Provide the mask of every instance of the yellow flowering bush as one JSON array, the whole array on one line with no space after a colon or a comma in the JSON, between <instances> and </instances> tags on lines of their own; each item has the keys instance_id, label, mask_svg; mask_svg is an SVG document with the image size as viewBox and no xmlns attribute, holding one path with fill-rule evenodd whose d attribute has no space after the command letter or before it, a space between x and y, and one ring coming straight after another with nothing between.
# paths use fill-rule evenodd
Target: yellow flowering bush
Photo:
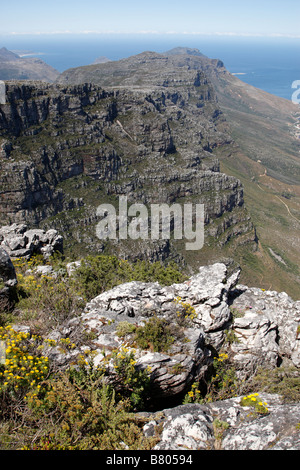
<instances>
[{"instance_id":1,"label":"yellow flowering bush","mask_svg":"<svg viewBox=\"0 0 300 470\"><path fill-rule=\"evenodd\" d=\"M191 389L186 395L183 401L184 404L193 403L201 403L203 402L203 398L199 389L197 383L193 383L191 387Z\"/></svg>"},{"instance_id":2,"label":"yellow flowering bush","mask_svg":"<svg viewBox=\"0 0 300 470\"><path fill-rule=\"evenodd\" d=\"M266 414L269 412L267 403L262 401L258 393L254 393L243 397L240 402L241 406L251 407L254 409L255 413L262 414Z\"/></svg>"},{"instance_id":3,"label":"yellow flowering bush","mask_svg":"<svg viewBox=\"0 0 300 470\"><path fill-rule=\"evenodd\" d=\"M115 373L115 377L113 385L117 393L116 397L119 399L128 398L130 401L132 408L135 410L142 408L149 397L150 373L150 369L143 370L136 367L135 351L124 346L119 350L113 351L112 356L113 365Z\"/></svg>"},{"instance_id":4,"label":"yellow flowering bush","mask_svg":"<svg viewBox=\"0 0 300 470\"><path fill-rule=\"evenodd\" d=\"M176 314L177 316L177 323L180 325L187 325L191 323L197 316L195 309L192 305L187 302L182 301L181 297L177 297L173 300L177 306Z\"/></svg>"},{"instance_id":5,"label":"yellow flowering bush","mask_svg":"<svg viewBox=\"0 0 300 470\"><path fill-rule=\"evenodd\" d=\"M41 387L40 383L45 379L49 371L49 362L48 357L44 356L39 353L39 341L38 337L29 338L29 333L15 331L11 325L4 327L0 327L0 340L5 342L5 362L0 369L0 392L15 394L37 393Z\"/></svg>"},{"instance_id":6,"label":"yellow flowering bush","mask_svg":"<svg viewBox=\"0 0 300 470\"><path fill-rule=\"evenodd\" d=\"M214 357L212 365L209 371L207 376L205 397L204 402L210 402L218 400L222 400L236 396L239 390L239 382L237 378L235 369L233 365L227 352L221 352L215 357Z\"/></svg>"},{"instance_id":7,"label":"yellow flowering bush","mask_svg":"<svg viewBox=\"0 0 300 470\"><path fill-rule=\"evenodd\" d=\"M115 392L111 386L105 383L105 378L101 368L76 367L56 374L55 379L48 381L48 388L41 399L33 401L31 405L31 419L32 427L30 436L26 435L22 450L122 450L126 448L130 450L150 450L156 442L153 438L146 438L142 431L143 426L147 420L137 416L129 411L130 405L128 399L117 400Z\"/></svg>"}]
</instances>

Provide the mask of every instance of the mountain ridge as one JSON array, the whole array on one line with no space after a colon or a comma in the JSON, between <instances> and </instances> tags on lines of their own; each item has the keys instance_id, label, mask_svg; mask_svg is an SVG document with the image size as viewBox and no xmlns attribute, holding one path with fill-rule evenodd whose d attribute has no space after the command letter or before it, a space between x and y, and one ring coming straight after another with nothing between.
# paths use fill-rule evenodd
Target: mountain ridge
<instances>
[{"instance_id":1,"label":"mountain ridge","mask_svg":"<svg viewBox=\"0 0 300 470\"><path fill-rule=\"evenodd\" d=\"M53 89L43 93L55 96L57 92L61 108L70 112L65 125L50 120L57 128L56 132L51 126L51 135L69 133L74 119L68 105L79 111L89 124L81 125L77 116L73 124L80 145L70 151L79 157L79 163L71 168L89 168L87 175L91 175L94 181L98 171L91 159L95 148L87 147L87 137L82 134L93 135L105 149L108 141L111 149L105 158L113 162L114 170L106 168L113 176L106 198L129 190L131 197L142 198L146 196L139 188L145 185L174 185L168 195L182 200L190 191L188 179L183 183L184 191L175 189L184 172L173 174L172 165L184 164L189 173L207 169L216 175L216 168L240 181L246 208L254 222L255 230L251 227L248 216L236 216L233 211L229 218L217 217L218 224L210 232L209 244L213 243L216 257L232 257L242 265L246 284L287 291L293 297L299 290L299 226L297 216L300 206L298 176L299 163L296 151L298 143L292 131L295 121L293 114L298 108L286 100L275 97L242 82L227 71L220 59L210 59L193 49L180 48L180 55L174 50L161 54L149 51L121 60L67 70L59 76ZM80 200L86 184L92 188L95 182L82 181L77 173L77 190L68 178L58 182L56 197L62 210L80 211ZM87 83L94 83L88 94L108 92L106 108L86 97ZM226 250L235 237L241 241L243 230L250 248ZM106 118L108 127L101 136L95 137L95 126L99 116ZM43 134L47 143L46 127L37 122L35 149ZM213 250L203 249L198 263L210 262ZM117 175L121 171L131 171L129 181L119 183ZM162 243L155 255L164 258L171 248ZM223 236L226 241L217 249L213 238ZM45 224L58 223L57 214L43 220ZM144 175L143 157L153 164ZM66 222L70 226L75 223L65 216L64 224L56 227L66 229ZM61 136L56 144L63 150L67 145ZM291 173L286 162L294 162L294 168ZM57 150L50 144L50 154L57 155ZM165 176L161 180L157 174L160 167ZM252 248L257 234L258 238L257 251ZM151 257L151 248L140 248ZM30 141L30 129L25 129L26 139ZM10 151L4 146L3 154L9 155ZM94 217L89 210L85 220ZM246 131L253 126L253 136ZM272 148L269 139L273 136ZM69 141L75 138L70 134Z\"/></svg>"},{"instance_id":2,"label":"mountain ridge","mask_svg":"<svg viewBox=\"0 0 300 470\"><path fill-rule=\"evenodd\" d=\"M25 57L21 57L13 52L4 47L0 48L0 80L41 80L45 82L54 82L59 75L59 72L45 62L38 58Z\"/></svg>"},{"instance_id":3,"label":"mountain ridge","mask_svg":"<svg viewBox=\"0 0 300 470\"><path fill-rule=\"evenodd\" d=\"M96 85L44 85L33 83L7 83L7 103L1 107L0 126L2 137L2 177L0 183L2 198L2 224L10 223L10 219L57 228L62 233L68 232L71 240L87 244L92 251L103 249L103 242L96 239L94 230L97 205L112 199L116 205L119 195L128 195L128 201L146 204L184 202L204 203L207 243L206 248L197 255L207 260L221 251L225 245L238 246L242 249L244 244L255 249L255 233L243 201L243 190L237 178L221 174L213 149L219 146L231 146L231 140L222 127L224 123L216 102L213 90L204 73L185 72L179 80L178 73L169 78L168 88L135 92L131 89L106 90ZM166 240L146 241L139 246L127 242L114 244L111 249L119 251L122 256L141 257L160 260L185 258L180 242ZM188 265L196 261L194 255L189 254Z\"/></svg>"},{"instance_id":4,"label":"mountain ridge","mask_svg":"<svg viewBox=\"0 0 300 470\"><path fill-rule=\"evenodd\" d=\"M160 56L171 57L175 68L179 66L183 67L199 69L205 73L213 85L217 100L226 122L227 131L236 145L230 157L221 147L214 150L224 172L235 176L241 180L245 189L245 201L255 225L260 242L258 252L246 260L246 267L253 263L250 276L245 282L252 285L263 282L269 288L289 291L289 284L294 285L295 294L299 293L300 273L298 267L300 263L299 243L300 197L300 175L299 138L295 127L299 119L299 107L290 101L270 94L245 83L236 76L230 74L221 60L208 58L189 54L190 48L178 48L179 54L173 54L174 50L165 52ZM91 77L104 85L105 73L94 70ZM71 73L67 80L79 79L85 69L89 75L88 69L82 68ZM119 80L118 86L127 79L122 76ZM280 258L285 260L285 264L278 262ZM277 259L271 254L276 253ZM59 80L66 77L62 75ZM261 263L266 267L262 268Z\"/></svg>"}]
</instances>

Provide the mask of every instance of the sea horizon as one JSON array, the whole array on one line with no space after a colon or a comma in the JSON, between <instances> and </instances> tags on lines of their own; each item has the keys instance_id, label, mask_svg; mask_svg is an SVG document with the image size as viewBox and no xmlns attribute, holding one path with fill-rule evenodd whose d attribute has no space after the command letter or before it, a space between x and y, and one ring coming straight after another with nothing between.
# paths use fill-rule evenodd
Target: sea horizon
<instances>
[{"instance_id":1,"label":"sea horizon","mask_svg":"<svg viewBox=\"0 0 300 470\"><path fill-rule=\"evenodd\" d=\"M41 35L0 35L0 48L5 47L25 57L38 57L61 73L67 69L91 64L99 57L105 57L110 60L118 60L147 51L162 53L175 47L186 47L195 48L211 59L220 59L228 71L247 83L277 96L291 100L293 92L292 83L296 80L300 80L300 38L264 37L238 37L165 34L166 35L152 34L62 34L50 35L45 34Z\"/></svg>"}]
</instances>

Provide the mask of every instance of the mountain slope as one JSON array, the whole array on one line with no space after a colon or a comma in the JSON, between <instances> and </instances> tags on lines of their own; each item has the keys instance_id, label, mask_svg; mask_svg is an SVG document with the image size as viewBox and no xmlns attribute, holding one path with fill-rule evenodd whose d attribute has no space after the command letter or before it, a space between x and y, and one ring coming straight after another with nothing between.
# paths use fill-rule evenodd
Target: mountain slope
<instances>
[{"instance_id":1,"label":"mountain slope","mask_svg":"<svg viewBox=\"0 0 300 470\"><path fill-rule=\"evenodd\" d=\"M22 58L4 47L0 49L0 80L41 80L47 82L54 82L60 73L40 59L36 58L28 58L30 57Z\"/></svg>"},{"instance_id":2,"label":"mountain slope","mask_svg":"<svg viewBox=\"0 0 300 470\"><path fill-rule=\"evenodd\" d=\"M226 257L234 257L238 250L243 252L256 249L255 231L243 201L243 189L238 179L221 173L213 149L219 147L231 149L232 140L224 130L224 120L216 101L214 91L204 73L184 70L180 76L178 72L159 77L165 82L164 88L148 86L142 89L124 88L105 90L96 85L89 84L72 86L17 82L6 82L7 103L0 106L1 172L0 180L1 212L1 223L21 222L57 229L66 236L69 245L64 248L77 253L111 251L125 258L142 258L154 260L173 260L186 263L191 269L209 261ZM128 239L107 243L96 238L97 208L101 203L111 202L118 210L119 195L126 195L129 203L143 203L149 211L151 204L178 203L182 209L184 203L203 203L205 207L205 248L197 251L186 251L184 239L153 239L141 240Z\"/></svg>"},{"instance_id":3,"label":"mountain slope","mask_svg":"<svg viewBox=\"0 0 300 470\"><path fill-rule=\"evenodd\" d=\"M269 289L285 290L296 298L299 296L300 284L300 143L295 126L299 120L300 113L299 107L290 101L274 96L245 83L229 73L214 68L209 75L214 85L220 106L231 129L230 133L239 147L239 151L230 157L219 155L222 170L239 178L243 184L245 192L245 201L255 225L259 241L259 249L254 256L250 256L249 262L256 266L256 276L250 281ZM265 269L261 269L261 263L265 263Z\"/></svg>"},{"instance_id":4,"label":"mountain slope","mask_svg":"<svg viewBox=\"0 0 300 470\"><path fill-rule=\"evenodd\" d=\"M197 70L204 72L213 85L223 119L222 127L232 141L230 146L214 146L213 151L220 161L222 171L238 178L243 183L245 202L254 222L259 240L259 249L255 252L239 258L243 268L243 278L247 284L286 291L297 298L299 294L300 276L299 268L300 262L300 167L299 136L297 140L295 126L300 116L299 107L289 101L272 95L248 85L229 73L221 60L208 58L195 49L176 48L163 54L148 53L113 62L107 65L82 67L65 71L58 79L58 83L80 83L84 81L91 81L105 87L127 87L142 89L167 85L160 77L165 75L169 70L170 75L185 71Z\"/></svg>"},{"instance_id":5,"label":"mountain slope","mask_svg":"<svg viewBox=\"0 0 300 470\"><path fill-rule=\"evenodd\" d=\"M221 60L208 58L194 50L179 48L164 54L147 52L122 60L67 70L58 79L59 86L17 85L8 84L10 98L7 106L2 108L2 154L6 172L2 181L2 221L12 217L55 228L69 235L70 245L91 250L110 249L107 245L95 239L96 207L101 202L117 203L119 194L127 194L129 202L158 203L203 202L206 208L206 244L199 252L187 252L179 239L171 243L167 240L136 242L128 240L115 243L110 248L122 256L183 260L191 267L229 257L243 266L242 282L287 292L297 298L299 290L299 199L297 142L293 133L295 106L285 100L280 100L244 84L228 73ZM267 131L274 140L274 152L270 150ZM277 146L281 153L280 158L272 158ZM295 165L292 173L289 169L291 162ZM25 183L22 174L28 175Z\"/></svg>"}]
</instances>

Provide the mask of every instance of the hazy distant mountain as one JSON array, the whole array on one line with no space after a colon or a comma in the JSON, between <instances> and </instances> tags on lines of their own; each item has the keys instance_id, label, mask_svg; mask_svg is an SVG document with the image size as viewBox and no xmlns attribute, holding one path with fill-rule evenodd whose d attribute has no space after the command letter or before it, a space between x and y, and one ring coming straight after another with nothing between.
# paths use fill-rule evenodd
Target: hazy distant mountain
<instances>
[{"instance_id":1,"label":"hazy distant mountain","mask_svg":"<svg viewBox=\"0 0 300 470\"><path fill-rule=\"evenodd\" d=\"M13 52L8 50L4 47L0 49L0 62L15 61L19 59L20 59L19 55L14 53Z\"/></svg>"},{"instance_id":2,"label":"hazy distant mountain","mask_svg":"<svg viewBox=\"0 0 300 470\"><path fill-rule=\"evenodd\" d=\"M29 57L23 58L17 54L8 50L4 47L0 49L0 80L38 80L48 82L54 82L60 73L41 59Z\"/></svg>"},{"instance_id":3,"label":"hazy distant mountain","mask_svg":"<svg viewBox=\"0 0 300 470\"><path fill-rule=\"evenodd\" d=\"M206 56L199 51L199 50L195 48L177 47L166 52L166 55L175 55L184 54L191 55L199 57L207 58L207 56Z\"/></svg>"},{"instance_id":4,"label":"hazy distant mountain","mask_svg":"<svg viewBox=\"0 0 300 470\"><path fill-rule=\"evenodd\" d=\"M104 56L101 56L97 58L93 61L92 65L93 64L98 64L110 62L111 60Z\"/></svg>"}]
</instances>

